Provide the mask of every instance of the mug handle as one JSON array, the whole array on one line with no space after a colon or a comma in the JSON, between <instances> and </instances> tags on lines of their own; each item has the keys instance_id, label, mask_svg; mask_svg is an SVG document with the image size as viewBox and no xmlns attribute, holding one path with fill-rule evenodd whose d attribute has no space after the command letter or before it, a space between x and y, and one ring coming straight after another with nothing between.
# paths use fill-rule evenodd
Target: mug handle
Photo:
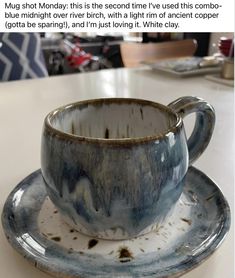
<instances>
[{"instance_id":1,"label":"mug handle","mask_svg":"<svg viewBox=\"0 0 235 278\"><path fill-rule=\"evenodd\" d=\"M196 114L196 118L194 128L191 135L187 141L188 148L189 154L189 166L201 155L208 145L210 141L214 129L215 121L215 112L213 107L209 103L202 99L197 97L187 96L186 97L182 97L170 103L168 106L172 109L183 118L189 114L195 112Z\"/></svg>"}]
</instances>

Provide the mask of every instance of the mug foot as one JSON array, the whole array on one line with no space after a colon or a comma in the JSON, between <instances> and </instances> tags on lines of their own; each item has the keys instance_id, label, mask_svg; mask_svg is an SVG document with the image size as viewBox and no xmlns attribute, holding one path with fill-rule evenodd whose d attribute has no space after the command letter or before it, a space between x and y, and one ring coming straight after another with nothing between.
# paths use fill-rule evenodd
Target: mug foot
<instances>
[{"instance_id":1,"label":"mug foot","mask_svg":"<svg viewBox=\"0 0 235 278\"><path fill-rule=\"evenodd\" d=\"M101 231L93 233L87 230L81 223L77 223L75 224L70 218L63 214L61 214L61 218L64 222L75 230L83 234L88 236L93 237L100 239L111 240L126 240L139 237L149 233L153 231L157 232L161 227L161 225L165 218L160 222L152 224L143 230L139 233L135 235L131 235L122 227L115 227Z\"/></svg>"}]
</instances>

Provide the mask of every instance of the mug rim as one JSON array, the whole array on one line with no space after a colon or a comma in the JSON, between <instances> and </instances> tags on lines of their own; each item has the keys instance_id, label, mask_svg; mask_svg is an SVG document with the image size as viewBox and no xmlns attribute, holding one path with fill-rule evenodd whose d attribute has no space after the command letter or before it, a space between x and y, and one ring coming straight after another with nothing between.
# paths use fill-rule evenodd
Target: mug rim
<instances>
[{"instance_id":1,"label":"mug rim","mask_svg":"<svg viewBox=\"0 0 235 278\"><path fill-rule=\"evenodd\" d=\"M147 143L145 142L160 140L167 136L171 133L175 133L182 127L183 123L182 118L173 109L168 106L152 101L143 99L133 98L98 98L94 99L91 99L74 102L61 106L53 110L46 115L44 122L44 127L46 131L54 135L59 138L69 140L81 142L97 143L101 144L114 145L120 145L118 144L126 145L138 143ZM54 117L65 110L70 109L84 105L92 104L97 105L97 104L114 103L123 103L125 104L132 103L152 106L157 108L163 110L169 114L173 114L176 118L175 123L171 126L164 132L152 135L139 137L129 138L103 138L83 136L65 132L53 127L51 120Z\"/></svg>"}]
</instances>

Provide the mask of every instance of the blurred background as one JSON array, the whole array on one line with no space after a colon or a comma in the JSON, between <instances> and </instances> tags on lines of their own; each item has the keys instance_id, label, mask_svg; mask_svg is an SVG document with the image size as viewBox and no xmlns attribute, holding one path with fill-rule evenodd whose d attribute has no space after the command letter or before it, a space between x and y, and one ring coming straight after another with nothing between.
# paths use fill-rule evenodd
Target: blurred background
<instances>
[{"instance_id":1,"label":"blurred background","mask_svg":"<svg viewBox=\"0 0 235 278\"><path fill-rule=\"evenodd\" d=\"M209 56L226 57L235 55L230 50L233 46L234 33L138 33L130 33L0 33L0 81L5 81L48 76L60 75L69 73L93 71L111 68L119 68L129 65L124 63L125 58L122 50L122 46L127 43L132 46L137 45L149 44L157 46L162 46L163 49L168 47L167 42L172 42L188 40L194 40L196 47L193 56L202 57ZM142 50L147 52L150 50ZM165 54L164 58L168 58Z\"/></svg>"}]
</instances>

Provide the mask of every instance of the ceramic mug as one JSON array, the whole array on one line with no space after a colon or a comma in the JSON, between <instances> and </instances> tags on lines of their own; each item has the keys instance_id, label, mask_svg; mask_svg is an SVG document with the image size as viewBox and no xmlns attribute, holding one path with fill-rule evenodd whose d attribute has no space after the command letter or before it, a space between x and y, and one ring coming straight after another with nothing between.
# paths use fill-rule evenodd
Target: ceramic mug
<instances>
[{"instance_id":1,"label":"ceramic mug","mask_svg":"<svg viewBox=\"0 0 235 278\"><path fill-rule=\"evenodd\" d=\"M92 236L109 239L128 239L149 232L162 222L172 209L182 193L186 173L189 165L198 158L207 146L212 135L215 121L215 115L212 106L205 101L196 97L183 97L166 106L146 100L120 98L88 100L71 104L52 111L45 119L42 137L41 160L41 168L49 197L69 224L73 225L78 231ZM193 132L187 141L182 118L192 112L196 112L196 120Z\"/></svg>"}]
</instances>

